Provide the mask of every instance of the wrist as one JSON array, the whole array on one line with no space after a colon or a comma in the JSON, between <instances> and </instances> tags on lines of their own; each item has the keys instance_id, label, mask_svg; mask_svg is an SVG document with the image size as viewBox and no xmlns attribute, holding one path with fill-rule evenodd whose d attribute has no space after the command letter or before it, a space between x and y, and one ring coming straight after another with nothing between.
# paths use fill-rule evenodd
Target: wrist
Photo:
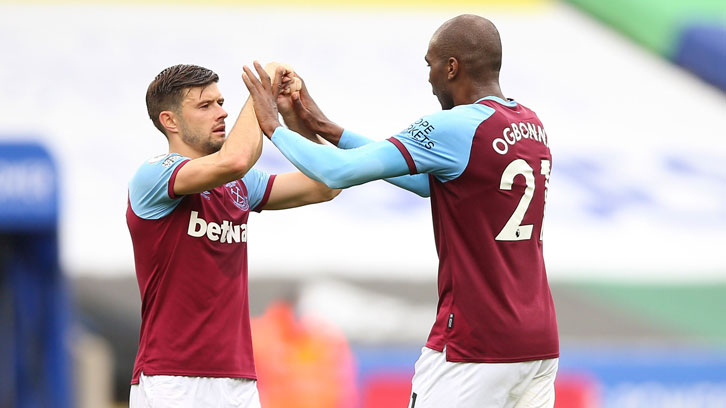
<instances>
[{"instance_id":1,"label":"wrist","mask_svg":"<svg viewBox=\"0 0 726 408\"><path fill-rule=\"evenodd\" d=\"M277 121L272 122L272 121L268 124L267 124L263 127L261 127L262 131L268 139L271 139L276 129L282 126L279 121L275 120Z\"/></svg>"},{"instance_id":2,"label":"wrist","mask_svg":"<svg viewBox=\"0 0 726 408\"><path fill-rule=\"evenodd\" d=\"M340 140L341 136L343 132L343 128L335 123L330 121L322 122L320 127L317 131L318 134L329 142L337 146Z\"/></svg>"}]
</instances>

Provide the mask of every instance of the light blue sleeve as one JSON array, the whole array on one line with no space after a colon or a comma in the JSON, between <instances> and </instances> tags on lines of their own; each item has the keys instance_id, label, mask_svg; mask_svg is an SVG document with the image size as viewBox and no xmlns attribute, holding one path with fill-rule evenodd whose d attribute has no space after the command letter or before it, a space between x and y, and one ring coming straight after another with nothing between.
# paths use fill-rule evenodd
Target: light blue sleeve
<instances>
[{"instance_id":1,"label":"light blue sleeve","mask_svg":"<svg viewBox=\"0 0 726 408\"><path fill-rule=\"evenodd\" d=\"M345 188L374 180L400 176L408 173L408 165L396 146L387 141L380 141L367 144L358 148L344 150L331 146L317 144L284 127L278 127L272 135L271 140L289 161L309 177L323 183L332 188Z\"/></svg>"},{"instance_id":2,"label":"light blue sleeve","mask_svg":"<svg viewBox=\"0 0 726 408\"><path fill-rule=\"evenodd\" d=\"M442 111L423 117L398 134L394 136L409 153L418 173L427 173L432 174L443 182L457 178L466 169L468 162L474 135L478 126L495 112L492 108L480 104L458 105L450 110Z\"/></svg>"},{"instance_id":3,"label":"light blue sleeve","mask_svg":"<svg viewBox=\"0 0 726 408\"><path fill-rule=\"evenodd\" d=\"M415 193L423 197L430 197L430 192L428 176L425 174L416 174L414 175L407 175L391 178L386 178L385 181L402 188ZM357 148L374 142L373 140L351 131L344 129L344 130L338 143L338 148L348 149Z\"/></svg>"},{"instance_id":4,"label":"light blue sleeve","mask_svg":"<svg viewBox=\"0 0 726 408\"><path fill-rule=\"evenodd\" d=\"M181 201L181 197L171 197L169 182L176 168L189 159L180 155L173 153L154 157L141 166L129 183L129 201L132 209L136 215L143 219L158 219L170 214Z\"/></svg>"},{"instance_id":5,"label":"light blue sleeve","mask_svg":"<svg viewBox=\"0 0 726 408\"><path fill-rule=\"evenodd\" d=\"M266 200L268 194L269 196L268 185L271 176L268 173L251 168L242 179L242 181L247 189L250 209L259 212L261 209L261 204L264 205L263 200Z\"/></svg>"},{"instance_id":6,"label":"light blue sleeve","mask_svg":"<svg viewBox=\"0 0 726 408\"><path fill-rule=\"evenodd\" d=\"M357 133L351 131L345 128L338 142L338 147L344 149L350 149L360 147L374 142L374 140L368 138Z\"/></svg>"}]
</instances>

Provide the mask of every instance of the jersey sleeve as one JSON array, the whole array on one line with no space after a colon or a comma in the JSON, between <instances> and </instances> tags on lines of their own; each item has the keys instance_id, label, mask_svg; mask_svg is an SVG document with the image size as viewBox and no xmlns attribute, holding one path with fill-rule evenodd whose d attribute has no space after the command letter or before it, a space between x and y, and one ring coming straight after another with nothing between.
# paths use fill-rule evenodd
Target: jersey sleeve
<instances>
[{"instance_id":1,"label":"jersey sleeve","mask_svg":"<svg viewBox=\"0 0 726 408\"><path fill-rule=\"evenodd\" d=\"M373 142L354 149L339 149L333 146L317 144L280 125L273 134L271 140L289 161L302 172L311 179L322 182L332 188L345 188L374 180L404 175L409 171L406 163L396 147L386 141Z\"/></svg>"},{"instance_id":2,"label":"jersey sleeve","mask_svg":"<svg viewBox=\"0 0 726 408\"><path fill-rule=\"evenodd\" d=\"M495 112L492 108L477 104L457 106L450 110L446 110L422 117L407 128L387 140L395 145L407 161L410 174L423 173L430 173L442 181L449 181L461 175L467 166L474 135L481 122L491 116Z\"/></svg>"},{"instance_id":3,"label":"jersey sleeve","mask_svg":"<svg viewBox=\"0 0 726 408\"><path fill-rule=\"evenodd\" d=\"M242 181L247 189L250 206L253 211L260 212L268 200L275 177L275 175L271 175L265 172L257 170L253 168L248 171L242 179Z\"/></svg>"},{"instance_id":4,"label":"jersey sleeve","mask_svg":"<svg viewBox=\"0 0 726 408\"><path fill-rule=\"evenodd\" d=\"M129 201L132 209L137 216L143 219L159 219L171 213L181 201L181 197L174 194L173 188L174 180L178 172L190 159L177 154L168 154L153 158L142 165L129 183Z\"/></svg>"},{"instance_id":5,"label":"jersey sleeve","mask_svg":"<svg viewBox=\"0 0 726 408\"><path fill-rule=\"evenodd\" d=\"M385 181L404 189L415 193L423 197L430 197L430 190L428 176L425 174L413 174L383 179ZM344 149L352 149L364 146L375 141L345 128L338 143L338 147Z\"/></svg>"},{"instance_id":6,"label":"jersey sleeve","mask_svg":"<svg viewBox=\"0 0 726 408\"><path fill-rule=\"evenodd\" d=\"M342 134L338 143L338 147L342 149L351 149L363 146L374 142L375 141L352 131L347 129L344 129Z\"/></svg>"}]
</instances>

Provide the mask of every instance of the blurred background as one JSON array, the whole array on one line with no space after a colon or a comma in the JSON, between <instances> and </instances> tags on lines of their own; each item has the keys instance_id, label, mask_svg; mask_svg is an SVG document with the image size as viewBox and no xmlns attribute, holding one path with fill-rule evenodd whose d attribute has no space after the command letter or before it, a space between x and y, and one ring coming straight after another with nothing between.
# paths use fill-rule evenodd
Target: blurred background
<instances>
[{"instance_id":1,"label":"blurred background","mask_svg":"<svg viewBox=\"0 0 726 408\"><path fill-rule=\"evenodd\" d=\"M726 407L726 35L726 3L722 0L609 0L352 1L275 2L275 6L240 0L120 2L0 1L0 368L0 407L126 407L140 321L140 300L134 273L131 243L125 221L128 181L142 162L168 148L145 114L145 87L162 68L182 62L202 65L218 72L231 124L248 95L239 75L253 60L286 62L294 66L330 119L374 139L385 139L440 106L431 92L424 56L431 34L446 20L464 12L488 16L500 29L503 45L502 89L504 93L535 110L547 128L554 158L545 228L545 256L559 320L562 351L557 387L557 408L646 407ZM250 298L263 407L406 407L414 365L436 314L436 258L428 201L379 181L345 191L331 203L249 217ZM276 174L293 169L267 141L257 168Z\"/></svg>"}]
</instances>

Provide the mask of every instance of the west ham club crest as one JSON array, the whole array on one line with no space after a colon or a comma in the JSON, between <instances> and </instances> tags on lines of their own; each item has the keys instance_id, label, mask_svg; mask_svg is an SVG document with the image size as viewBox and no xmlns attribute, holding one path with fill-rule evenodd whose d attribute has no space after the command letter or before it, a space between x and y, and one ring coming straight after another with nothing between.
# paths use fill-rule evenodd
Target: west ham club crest
<instances>
[{"instance_id":1,"label":"west ham club crest","mask_svg":"<svg viewBox=\"0 0 726 408\"><path fill-rule=\"evenodd\" d=\"M237 207L243 211L249 211L249 201L247 195L238 181L233 181L226 184L225 186L233 202Z\"/></svg>"}]
</instances>

